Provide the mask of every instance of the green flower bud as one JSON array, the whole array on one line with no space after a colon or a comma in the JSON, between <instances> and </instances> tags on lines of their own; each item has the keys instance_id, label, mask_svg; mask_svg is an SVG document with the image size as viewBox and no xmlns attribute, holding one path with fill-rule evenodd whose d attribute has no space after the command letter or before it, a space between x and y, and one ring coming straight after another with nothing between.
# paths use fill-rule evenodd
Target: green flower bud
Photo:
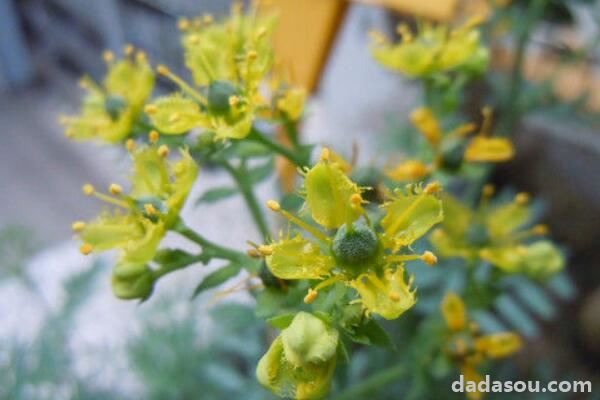
<instances>
[{"instance_id":1,"label":"green flower bud","mask_svg":"<svg viewBox=\"0 0 600 400\"><path fill-rule=\"evenodd\" d=\"M476 247L483 247L488 244L490 240L490 236L488 231L485 225L478 223L473 223L468 229L466 233L466 241L468 245Z\"/></svg>"},{"instance_id":2,"label":"green flower bud","mask_svg":"<svg viewBox=\"0 0 600 400\"><path fill-rule=\"evenodd\" d=\"M365 271L368 267L376 262L380 247L379 240L375 232L363 223L357 223L352 225L350 229L347 224L343 225L337 232L332 245L332 251L337 262L343 267L347 268L354 274L358 274Z\"/></svg>"},{"instance_id":3,"label":"green flower bud","mask_svg":"<svg viewBox=\"0 0 600 400\"><path fill-rule=\"evenodd\" d=\"M321 399L328 393L336 364L336 352L338 341L338 332L334 329L329 327L321 320L306 312L300 312L295 317L291 325L282 332L271 345L266 354L262 357L257 366L256 375L259 382L264 386L280 397L298 399Z\"/></svg>"},{"instance_id":4,"label":"green flower bud","mask_svg":"<svg viewBox=\"0 0 600 400\"><path fill-rule=\"evenodd\" d=\"M115 296L121 299L138 299L145 300L152 294L154 281L150 268L146 265L142 265L124 262L116 265L113 270L111 282L113 292Z\"/></svg>"},{"instance_id":5,"label":"green flower bud","mask_svg":"<svg viewBox=\"0 0 600 400\"><path fill-rule=\"evenodd\" d=\"M105 97L104 105L105 109L113 121L117 120L123 110L127 107L127 103L125 99L121 96L117 95L109 95Z\"/></svg>"},{"instance_id":6,"label":"green flower bud","mask_svg":"<svg viewBox=\"0 0 600 400\"><path fill-rule=\"evenodd\" d=\"M457 139L447 140L442 146L441 153L441 162L443 168L449 171L454 171L458 170L461 166L464 158L465 148L465 144L463 140Z\"/></svg>"},{"instance_id":7,"label":"green flower bud","mask_svg":"<svg viewBox=\"0 0 600 400\"><path fill-rule=\"evenodd\" d=\"M306 312L299 312L294 318L289 327L282 331L281 335L286 359L297 367L312 363L320 363L325 362L335 356L338 342L338 331L329 327L320 319Z\"/></svg>"},{"instance_id":8,"label":"green flower bud","mask_svg":"<svg viewBox=\"0 0 600 400\"><path fill-rule=\"evenodd\" d=\"M237 95L237 90L234 85L227 81L222 81L218 80L211 83L208 88L208 93L207 95L210 111L217 114L223 114L228 112L230 108L230 98Z\"/></svg>"}]
</instances>

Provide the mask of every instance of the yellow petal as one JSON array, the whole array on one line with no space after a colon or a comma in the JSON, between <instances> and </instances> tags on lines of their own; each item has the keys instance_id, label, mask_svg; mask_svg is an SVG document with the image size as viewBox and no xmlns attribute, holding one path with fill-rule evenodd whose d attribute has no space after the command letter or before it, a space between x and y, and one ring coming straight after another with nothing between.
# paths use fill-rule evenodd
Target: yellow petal
<instances>
[{"instance_id":1,"label":"yellow petal","mask_svg":"<svg viewBox=\"0 0 600 400\"><path fill-rule=\"evenodd\" d=\"M397 250L399 247L409 245L429 231L432 227L443 219L442 202L437 198L435 194L428 194L423 191L416 194L412 193L406 194L397 190L392 197L392 200L386 203L382 206L386 213L381 223L385 233L385 239L391 247Z\"/></svg>"},{"instance_id":2,"label":"yellow petal","mask_svg":"<svg viewBox=\"0 0 600 400\"><path fill-rule=\"evenodd\" d=\"M398 181L413 181L420 180L426 177L430 172L430 168L425 164L417 160L408 160L399 164L391 170L386 171L386 175L393 180Z\"/></svg>"},{"instance_id":3,"label":"yellow petal","mask_svg":"<svg viewBox=\"0 0 600 400\"><path fill-rule=\"evenodd\" d=\"M444 318L449 329L453 331L460 331L466 327L467 317L465 306L461 298L455 292L448 292L444 297L441 304L441 310Z\"/></svg>"},{"instance_id":4,"label":"yellow petal","mask_svg":"<svg viewBox=\"0 0 600 400\"><path fill-rule=\"evenodd\" d=\"M416 301L414 289L411 292L412 276L407 283L404 278L404 268L399 266L393 271L389 268L385 269L383 276L379 276L374 272L363 274L356 279L348 282L348 285L354 288L359 294L361 302L368 313L374 313L379 315L388 320L392 320L397 318L403 313L414 305Z\"/></svg>"},{"instance_id":5,"label":"yellow petal","mask_svg":"<svg viewBox=\"0 0 600 400\"><path fill-rule=\"evenodd\" d=\"M318 245L304 238L299 234L291 239L283 239L269 246L273 253L266 258L267 265L273 274L277 277L283 279L321 279L329 274L334 265L333 258L322 253Z\"/></svg>"},{"instance_id":6,"label":"yellow petal","mask_svg":"<svg viewBox=\"0 0 600 400\"><path fill-rule=\"evenodd\" d=\"M322 160L306 173L304 186L306 194L306 202L310 210L313 220L327 229L331 229L338 228L342 225L349 222L353 222L358 219L362 212L361 208L354 205L351 201L352 195L360 195L361 191L357 185L348 178L337 163L326 160Z\"/></svg>"},{"instance_id":7,"label":"yellow petal","mask_svg":"<svg viewBox=\"0 0 600 400\"><path fill-rule=\"evenodd\" d=\"M207 126L206 116L201 113L199 105L191 99L175 94L170 96L158 98L154 103L146 107L146 111L155 127L163 133L168 134L180 134L185 133L194 128L200 126Z\"/></svg>"},{"instance_id":8,"label":"yellow petal","mask_svg":"<svg viewBox=\"0 0 600 400\"><path fill-rule=\"evenodd\" d=\"M164 158L160 156L154 147L140 147L134 151L132 155L133 165L133 173L131 177L132 187L131 196L135 198L146 197L156 197L163 198L168 196L170 190L169 183L169 172L167 162Z\"/></svg>"},{"instance_id":9,"label":"yellow petal","mask_svg":"<svg viewBox=\"0 0 600 400\"><path fill-rule=\"evenodd\" d=\"M282 98L277 101L277 107L280 111L284 112L289 119L293 121L297 120L301 117L303 112L307 94L305 89L301 88L291 88L285 92Z\"/></svg>"},{"instance_id":10,"label":"yellow petal","mask_svg":"<svg viewBox=\"0 0 600 400\"><path fill-rule=\"evenodd\" d=\"M410 119L413 124L431 145L436 146L439 142L441 138L441 131L438 122L430 108L424 107L420 107L411 113Z\"/></svg>"},{"instance_id":11,"label":"yellow petal","mask_svg":"<svg viewBox=\"0 0 600 400\"><path fill-rule=\"evenodd\" d=\"M511 332L504 332L502 333L490 334L476 339L475 344L476 349L490 358L503 358L511 355L519 350L523 344L520 336Z\"/></svg>"},{"instance_id":12,"label":"yellow petal","mask_svg":"<svg viewBox=\"0 0 600 400\"><path fill-rule=\"evenodd\" d=\"M510 140L503 138L492 138L481 136L475 136L469 143L465 151L465 160L472 162L501 162L510 160L514 155L514 148Z\"/></svg>"}]
</instances>

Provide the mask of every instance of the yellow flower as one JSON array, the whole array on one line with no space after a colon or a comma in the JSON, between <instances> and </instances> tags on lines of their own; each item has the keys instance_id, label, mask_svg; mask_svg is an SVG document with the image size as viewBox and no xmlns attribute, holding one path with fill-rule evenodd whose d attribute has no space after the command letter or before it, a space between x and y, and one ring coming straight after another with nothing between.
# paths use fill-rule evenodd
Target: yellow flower
<instances>
[{"instance_id":1,"label":"yellow flower","mask_svg":"<svg viewBox=\"0 0 600 400\"><path fill-rule=\"evenodd\" d=\"M441 304L441 312L448 328L445 349L451 360L455 362L463 375L466 381L478 382L483 379L476 369L485 359L495 359L508 357L520 350L522 343L520 336L512 332L503 332L483 335L479 331L475 322L469 322L465 305L461 298L453 292L448 292L444 297ZM478 399L482 397L482 392L468 392L467 398Z\"/></svg>"},{"instance_id":2,"label":"yellow flower","mask_svg":"<svg viewBox=\"0 0 600 400\"><path fill-rule=\"evenodd\" d=\"M257 366L256 375L259 382L264 386L280 397L298 399L319 399L324 397L329 391L336 364L336 353L338 345L339 332L320 319L306 312L299 312L294 318L291 324L274 340L266 354L261 358Z\"/></svg>"},{"instance_id":3,"label":"yellow flower","mask_svg":"<svg viewBox=\"0 0 600 400\"><path fill-rule=\"evenodd\" d=\"M266 254L267 266L275 276L281 279L303 279L322 280L306 295L305 302L309 303L315 300L320 290L339 281L356 290L360 302L368 313L376 313L387 319L395 319L415 303L415 294L411 287L412 280L405 282L403 262L421 258L429 264L435 263L435 256L427 251L424 255L410 254L410 245L442 219L441 203L436 194L440 189L438 183L432 183L424 188L414 185L404 191L396 190L383 206L385 214L378 227L373 225L363 208L362 189L348 178L339 163L332 159L332 152L325 148L320 161L312 168L304 173L305 180L303 192L311 219L325 230L322 230L282 209L278 203L270 201L268 206L311 235L312 239L300 233L280 237L278 241L269 244Z\"/></svg>"},{"instance_id":4,"label":"yellow flower","mask_svg":"<svg viewBox=\"0 0 600 400\"><path fill-rule=\"evenodd\" d=\"M293 87L286 90L282 96L277 100L277 108L284 113L290 120L294 121L299 120L303 112L307 94L306 90L302 88Z\"/></svg>"},{"instance_id":5,"label":"yellow flower","mask_svg":"<svg viewBox=\"0 0 600 400\"><path fill-rule=\"evenodd\" d=\"M449 131L443 131L432 110L426 107L420 107L412 112L410 118L412 123L429 145L432 154L427 161L434 160L433 165L428 165L418 160L407 160L389 171L387 176L396 181L421 179L435 169L441 169L451 172L460 169L464 163L493 162L502 162L510 160L514 155L514 149L511 141L505 138L490 137L492 110L486 106L482 111L483 121L479 130L475 136L468 136L476 130L476 125L472 123L462 124Z\"/></svg>"},{"instance_id":6,"label":"yellow flower","mask_svg":"<svg viewBox=\"0 0 600 400\"><path fill-rule=\"evenodd\" d=\"M374 39L371 48L374 59L386 67L400 72L412 78L426 77L436 73L444 73L457 70L472 72L480 72L487 68L489 57L488 51L481 42L480 34L476 27L480 21L473 19L458 27L452 29L445 25L434 26L426 24L422 26L414 37L407 25L401 25L397 28L403 40L396 44L389 42L379 34L373 35Z\"/></svg>"},{"instance_id":7,"label":"yellow flower","mask_svg":"<svg viewBox=\"0 0 600 400\"><path fill-rule=\"evenodd\" d=\"M440 228L434 231L430 237L430 241L436 248L440 256L447 257L457 257L472 261L482 259L508 273L523 273L538 279L548 277L560 271L564 266L564 258L560 251L548 240L531 240L536 237L547 233L547 228L540 224L527 229L531 217L531 212L526 194L522 193L516 196L514 200L508 203L490 204L491 189L488 185L485 189L477 209L473 211L448 194L444 194L443 201L445 217Z\"/></svg>"},{"instance_id":8,"label":"yellow flower","mask_svg":"<svg viewBox=\"0 0 600 400\"><path fill-rule=\"evenodd\" d=\"M132 153L133 169L131 180L131 191L125 195L119 185L111 185L110 195L97 192L92 185L84 185L84 193L98 198L115 207L113 211L105 211L93 221L86 223L75 223L74 227L83 241L82 252L101 251L112 249L120 250L120 264L132 265L141 268L154 257L158 246L165 234L177 221L179 213L196 178L198 169L196 164L186 150L180 150L181 159L177 161L168 161L155 146L139 148ZM121 274L115 274L116 281L122 281L125 277Z\"/></svg>"},{"instance_id":9,"label":"yellow flower","mask_svg":"<svg viewBox=\"0 0 600 400\"><path fill-rule=\"evenodd\" d=\"M130 135L142 112L143 105L151 93L154 85L154 74L144 54L140 52L134 57L129 57L115 62L109 52L105 57L109 62L108 72L102 85L98 85L88 78L83 78L81 84L88 92L83 101L80 115L62 117L61 122L65 127L65 135L77 139L96 139L107 142L114 143L122 141Z\"/></svg>"}]
</instances>

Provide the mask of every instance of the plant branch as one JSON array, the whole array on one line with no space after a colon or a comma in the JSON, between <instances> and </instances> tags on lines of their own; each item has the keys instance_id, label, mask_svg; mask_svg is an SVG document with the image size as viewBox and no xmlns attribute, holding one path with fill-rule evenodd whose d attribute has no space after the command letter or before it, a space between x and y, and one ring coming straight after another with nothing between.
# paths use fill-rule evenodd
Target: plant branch
<instances>
[{"instance_id":1,"label":"plant branch","mask_svg":"<svg viewBox=\"0 0 600 400\"><path fill-rule=\"evenodd\" d=\"M294 164L299 167L303 167L307 166L307 163L300 154L296 153L293 149L288 148L273 140L269 138L255 128L253 128L248 138L262 144L272 150L276 153L284 157Z\"/></svg>"},{"instance_id":2,"label":"plant branch","mask_svg":"<svg viewBox=\"0 0 600 400\"><path fill-rule=\"evenodd\" d=\"M403 376L407 371L405 367L406 366L399 365L379 371L366 379L335 396L334 397L335 400L344 400L364 398L364 395L374 390L380 389L386 385L391 383Z\"/></svg>"}]
</instances>

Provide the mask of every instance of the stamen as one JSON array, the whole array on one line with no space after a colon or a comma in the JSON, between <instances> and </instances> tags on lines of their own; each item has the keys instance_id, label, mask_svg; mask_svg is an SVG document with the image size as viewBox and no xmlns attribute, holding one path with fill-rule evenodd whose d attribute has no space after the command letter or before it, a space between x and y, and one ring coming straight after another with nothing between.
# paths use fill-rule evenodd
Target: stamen
<instances>
[{"instance_id":1,"label":"stamen","mask_svg":"<svg viewBox=\"0 0 600 400\"><path fill-rule=\"evenodd\" d=\"M320 160L323 161L329 161L330 159L331 152L330 151L328 148L323 148L321 153Z\"/></svg>"},{"instance_id":2,"label":"stamen","mask_svg":"<svg viewBox=\"0 0 600 400\"><path fill-rule=\"evenodd\" d=\"M81 221L75 221L71 226L72 230L77 233L82 232L85 227L85 222Z\"/></svg>"},{"instance_id":3,"label":"stamen","mask_svg":"<svg viewBox=\"0 0 600 400\"><path fill-rule=\"evenodd\" d=\"M439 182L435 181L430 183L425 187L425 188L423 192L428 195L431 194L433 194L438 192L441 190L441 186Z\"/></svg>"},{"instance_id":4,"label":"stamen","mask_svg":"<svg viewBox=\"0 0 600 400\"><path fill-rule=\"evenodd\" d=\"M421 256L421 260L425 262L427 265L432 266L436 264L437 264L438 259L433 253L429 251L425 251Z\"/></svg>"},{"instance_id":5,"label":"stamen","mask_svg":"<svg viewBox=\"0 0 600 400\"><path fill-rule=\"evenodd\" d=\"M307 304L311 304L316 299L318 295L318 291L311 288L309 288L308 291L307 295L305 296L303 301Z\"/></svg>"},{"instance_id":6,"label":"stamen","mask_svg":"<svg viewBox=\"0 0 600 400\"><path fill-rule=\"evenodd\" d=\"M82 188L83 193L87 196L90 196L94 194L95 190L94 186L90 184L84 184Z\"/></svg>"},{"instance_id":7,"label":"stamen","mask_svg":"<svg viewBox=\"0 0 600 400\"><path fill-rule=\"evenodd\" d=\"M157 153L158 155L163 158L168 156L169 152L169 148L165 145L162 145L158 148Z\"/></svg>"},{"instance_id":8,"label":"stamen","mask_svg":"<svg viewBox=\"0 0 600 400\"><path fill-rule=\"evenodd\" d=\"M134 50L134 49L133 45L129 44L127 44L124 48L123 50L125 55L127 56L131 56L133 54Z\"/></svg>"},{"instance_id":9,"label":"stamen","mask_svg":"<svg viewBox=\"0 0 600 400\"><path fill-rule=\"evenodd\" d=\"M198 45L200 42L200 37L197 35L191 35L189 38L190 43L193 45Z\"/></svg>"},{"instance_id":10,"label":"stamen","mask_svg":"<svg viewBox=\"0 0 600 400\"><path fill-rule=\"evenodd\" d=\"M80 252L84 255L89 255L92 251L93 249L91 245L87 243L84 243L80 248Z\"/></svg>"},{"instance_id":11,"label":"stamen","mask_svg":"<svg viewBox=\"0 0 600 400\"><path fill-rule=\"evenodd\" d=\"M107 50L105 50L102 55L103 60L108 64L110 64L114 59L114 55L111 51Z\"/></svg>"},{"instance_id":12,"label":"stamen","mask_svg":"<svg viewBox=\"0 0 600 400\"><path fill-rule=\"evenodd\" d=\"M388 41L387 40L384 35L379 32L375 30L370 30L368 33L369 37L378 45L382 45L386 43Z\"/></svg>"},{"instance_id":13,"label":"stamen","mask_svg":"<svg viewBox=\"0 0 600 400\"><path fill-rule=\"evenodd\" d=\"M147 203L143 205L145 212L149 215L153 216L158 214L158 212L155 207L151 204L149 203Z\"/></svg>"},{"instance_id":14,"label":"stamen","mask_svg":"<svg viewBox=\"0 0 600 400\"><path fill-rule=\"evenodd\" d=\"M482 195L487 198L488 198L492 197L495 192L495 186L491 184L486 184L485 186L484 184L482 191Z\"/></svg>"},{"instance_id":15,"label":"stamen","mask_svg":"<svg viewBox=\"0 0 600 400\"><path fill-rule=\"evenodd\" d=\"M150 130L148 137L149 141L153 144L156 144L158 141L160 137L159 131L153 130L151 132Z\"/></svg>"},{"instance_id":16,"label":"stamen","mask_svg":"<svg viewBox=\"0 0 600 400\"><path fill-rule=\"evenodd\" d=\"M393 291L389 292L388 296L391 300L395 302L399 302L400 298L399 294L397 292Z\"/></svg>"},{"instance_id":17,"label":"stamen","mask_svg":"<svg viewBox=\"0 0 600 400\"><path fill-rule=\"evenodd\" d=\"M247 58L252 61L256 59L258 55L256 51L252 50L249 50L247 54Z\"/></svg>"},{"instance_id":18,"label":"stamen","mask_svg":"<svg viewBox=\"0 0 600 400\"><path fill-rule=\"evenodd\" d=\"M515 198L515 202L519 205L522 206L526 205L529 201L530 197L527 193L523 192L519 193L518 193Z\"/></svg>"},{"instance_id":19,"label":"stamen","mask_svg":"<svg viewBox=\"0 0 600 400\"><path fill-rule=\"evenodd\" d=\"M195 99L203 104L207 104L207 100L198 92L195 90L182 79L177 76L170 71L169 68L162 64L157 66L157 72L161 75L169 79L179 86L182 90ZM214 74L210 73L210 71L206 71L209 79L213 79ZM205 63L203 53L200 53L204 65ZM206 64L204 69L206 70Z\"/></svg>"},{"instance_id":20,"label":"stamen","mask_svg":"<svg viewBox=\"0 0 600 400\"><path fill-rule=\"evenodd\" d=\"M266 204L267 204L267 207L273 211L278 212L281 210L281 206L280 205L277 201L273 200L268 200Z\"/></svg>"},{"instance_id":21,"label":"stamen","mask_svg":"<svg viewBox=\"0 0 600 400\"><path fill-rule=\"evenodd\" d=\"M262 245L257 248L258 252L264 256L268 256L273 254L273 250L272 246L266 245Z\"/></svg>"},{"instance_id":22,"label":"stamen","mask_svg":"<svg viewBox=\"0 0 600 400\"><path fill-rule=\"evenodd\" d=\"M158 112L158 108L154 105L150 104L151 105L146 105L144 108L144 112L147 114L152 115L157 113Z\"/></svg>"},{"instance_id":23,"label":"stamen","mask_svg":"<svg viewBox=\"0 0 600 400\"><path fill-rule=\"evenodd\" d=\"M185 31L189 29L190 27L190 22L187 18L183 17L185 18L180 18L177 23L178 29L182 31Z\"/></svg>"},{"instance_id":24,"label":"stamen","mask_svg":"<svg viewBox=\"0 0 600 400\"><path fill-rule=\"evenodd\" d=\"M410 28L407 24L403 23L402 23L398 25L396 30L397 32L401 37L403 42L407 42L408 43L413 41L413 35Z\"/></svg>"},{"instance_id":25,"label":"stamen","mask_svg":"<svg viewBox=\"0 0 600 400\"><path fill-rule=\"evenodd\" d=\"M228 100L230 106L233 107L237 106L238 105L240 100L238 96L232 95L234 96L230 96Z\"/></svg>"},{"instance_id":26,"label":"stamen","mask_svg":"<svg viewBox=\"0 0 600 400\"><path fill-rule=\"evenodd\" d=\"M129 152L133 152L135 150L136 144L136 143L134 139L128 139L126 142L126 148Z\"/></svg>"},{"instance_id":27,"label":"stamen","mask_svg":"<svg viewBox=\"0 0 600 400\"><path fill-rule=\"evenodd\" d=\"M262 255L261 254L258 250L254 249L250 249L248 250L247 251L247 255L253 258L261 258Z\"/></svg>"},{"instance_id":28,"label":"stamen","mask_svg":"<svg viewBox=\"0 0 600 400\"><path fill-rule=\"evenodd\" d=\"M213 16L209 14L205 14L202 19L204 23L208 25L212 23L214 20Z\"/></svg>"},{"instance_id":29,"label":"stamen","mask_svg":"<svg viewBox=\"0 0 600 400\"><path fill-rule=\"evenodd\" d=\"M537 224L539 225L535 225L532 229L532 233L535 235L541 235L539 236L547 235L549 231L549 229L547 225L543 224Z\"/></svg>"},{"instance_id":30,"label":"stamen","mask_svg":"<svg viewBox=\"0 0 600 400\"><path fill-rule=\"evenodd\" d=\"M136 57L136 62L140 64L145 63L147 60L147 56L145 52L140 50L140 51L137 52Z\"/></svg>"},{"instance_id":31,"label":"stamen","mask_svg":"<svg viewBox=\"0 0 600 400\"><path fill-rule=\"evenodd\" d=\"M121 195L123 190L121 186L117 184L114 183L109 186L109 192L114 195L116 196Z\"/></svg>"}]
</instances>

